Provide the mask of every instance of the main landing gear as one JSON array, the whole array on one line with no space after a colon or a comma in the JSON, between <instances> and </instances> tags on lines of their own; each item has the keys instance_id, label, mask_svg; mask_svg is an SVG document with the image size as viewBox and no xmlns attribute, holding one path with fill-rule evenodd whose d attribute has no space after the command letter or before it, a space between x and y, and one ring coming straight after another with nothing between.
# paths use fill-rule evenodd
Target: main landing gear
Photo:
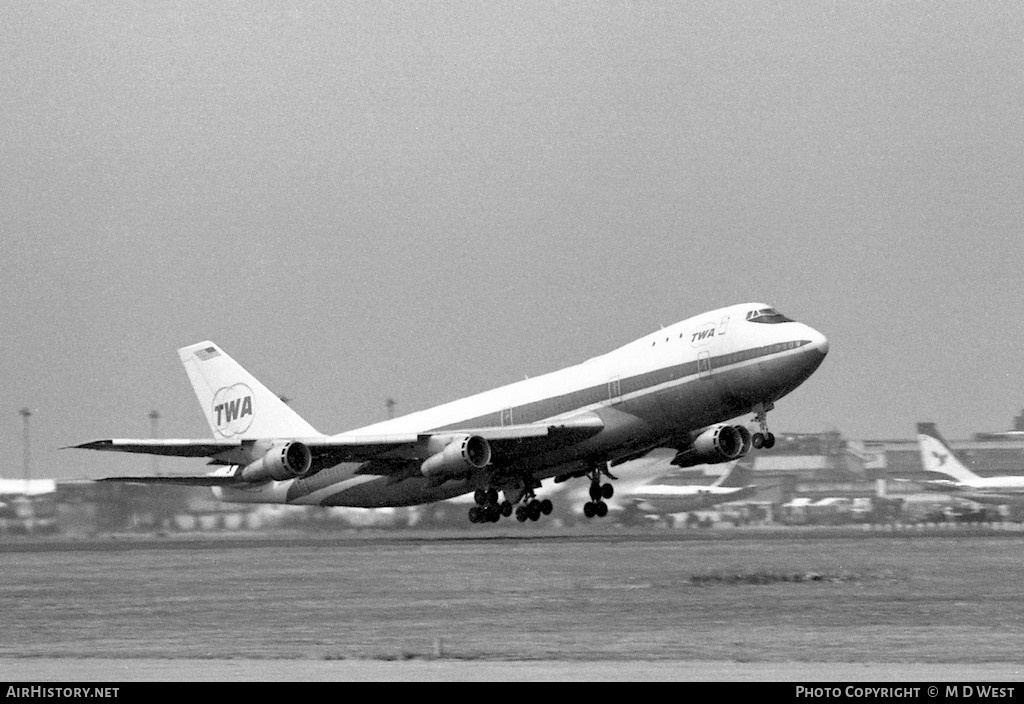
<instances>
[{"instance_id":1,"label":"main landing gear","mask_svg":"<svg viewBox=\"0 0 1024 704\"><path fill-rule=\"evenodd\" d=\"M595 467L588 473L591 483L589 490L591 501L586 503L583 509L584 514L587 518L607 516L609 506L601 499L610 499L614 493L614 487L609 483L601 484L601 476L605 475L612 479L617 479L604 467Z\"/></svg>"},{"instance_id":2,"label":"main landing gear","mask_svg":"<svg viewBox=\"0 0 1024 704\"><path fill-rule=\"evenodd\" d=\"M775 443L775 437L767 428L766 413L774 408L773 403L768 404L759 404L755 409L755 420L758 422L760 430L752 435L751 439L753 447L758 449L762 448L767 449L771 449Z\"/></svg>"},{"instance_id":3,"label":"main landing gear","mask_svg":"<svg viewBox=\"0 0 1024 704\"><path fill-rule=\"evenodd\" d=\"M469 509L469 520L473 523L479 523L498 522L501 517L512 515L512 504L506 500L498 503L498 491L493 488L475 490L474 499L477 505Z\"/></svg>"},{"instance_id":4,"label":"main landing gear","mask_svg":"<svg viewBox=\"0 0 1024 704\"><path fill-rule=\"evenodd\" d=\"M538 500L532 496L532 492L530 498L524 498L524 503L518 506L515 511L516 519L521 523L527 520L536 521L543 515L550 515L553 509L553 503L548 499Z\"/></svg>"},{"instance_id":5,"label":"main landing gear","mask_svg":"<svg viewBox=\"0 0 1024 704\"><path fill-rule=\"evenodd\" d=\"M510 517L513 512L513 503L506 499L499 503L497 488L477 489L474 494L474 499L477 505L469 509L469 520L473 523L496 523L503 517ZM521 522L528 520L536 521L543 515L550 515L553 509L553 504L549 499L537 500L532 489L524 492L519 501L523 502L515 510L516 519Z\"/></svg>"}]
</instances>

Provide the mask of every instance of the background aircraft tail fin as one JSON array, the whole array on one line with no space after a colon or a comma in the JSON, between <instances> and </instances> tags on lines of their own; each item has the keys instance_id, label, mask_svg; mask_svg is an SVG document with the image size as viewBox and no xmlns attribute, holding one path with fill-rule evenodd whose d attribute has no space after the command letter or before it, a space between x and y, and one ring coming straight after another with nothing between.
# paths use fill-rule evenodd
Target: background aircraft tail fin
<instances>
[{"instance_id":1,"label":"background aircraft tail fin","mask_svg":"<svg viewBox=\"0 0 1024 704\"><path fill-rule=\"evenodd\" d=\"M742 459L735 461L732 466L712 485L724 488L740 488L754 483L752 474L753 470L751 464L747 461Z\"/></svg>"},{"instance_id":2,"label":"background aircraft tail fin","mask_svg":"<svg viewBox=\"0 0 1024 704\"><path fill-rule=\"evenodd\" d=\"M322 435L278 397L211 341L205 341L179 349L179 355L214 437L231 439L282 437L308 437Z\"/></svg>"},{"instance_id":3,"label":"background aircraft tail fin","mask_svg":"<svg viewBox=\"0 0 1024 704\"><path fill-rule=\"evenodd\" d=\"M923 422L917 424L918 439L923 468L928 471L944 474L962 482L971 482L981 478L962 464L948 444L939 432L935 423Z\"/></svg>"}]
</instances>

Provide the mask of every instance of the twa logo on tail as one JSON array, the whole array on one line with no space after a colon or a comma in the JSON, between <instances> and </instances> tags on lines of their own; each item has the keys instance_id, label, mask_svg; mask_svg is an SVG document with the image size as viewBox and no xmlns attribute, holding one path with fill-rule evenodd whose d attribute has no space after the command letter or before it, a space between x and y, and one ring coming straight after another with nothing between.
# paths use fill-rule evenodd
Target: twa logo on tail
<instances>
[{"instance_id":1,"label":"twa logo on tail","mask_svg":"<svg viewBox=\"0 0 1024 704\"><path fill-rule=\"evenodd\" d=\"M220 388L214 395L212 403L213 418L217 433L227 438L245 433L253 423L253 391L245 384L239 383L231 386Z\"/></svg>"}]
</instances>

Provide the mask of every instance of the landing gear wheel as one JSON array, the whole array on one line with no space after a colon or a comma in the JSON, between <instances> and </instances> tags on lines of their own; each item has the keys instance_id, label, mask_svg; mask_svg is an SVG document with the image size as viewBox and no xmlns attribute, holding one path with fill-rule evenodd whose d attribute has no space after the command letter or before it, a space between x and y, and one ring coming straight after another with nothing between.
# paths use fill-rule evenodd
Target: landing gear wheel
<instances>
[{"instance_id":1,"label":"landing gear wheel","mask_svg":"<svg viewBox=\"0 0 1024 704\"><path fill-rule=\"evenodd\" d=\"M479 506L475 506L469 509L468 516L471 523L478 523L482 521L481 513L482 515L482 510Z\"/></svg>"},{"instance_id":2,"label":"landing gear wheel","mask_svg":"<svg viewBox=\"0 0 1024 704\"><path fill-rule=\"evenodd\" d=\"M477 489L474 493L474 500L477 505L482 506L488 503L487 499L487 495L486 491L481 489Z\"/></svg>"},{"instance_id":3,"label":"landing gear wheel","mask_svg":"<svg viewBox=\"0 0 1024 704\"><path fill-rule=\"evenodd\" d=\"M553 508L553 504L549 499L545 499L539 502L540 510L543 515L551 515Z\"/></svg>"},{"instance_id":4,"label":"landing gear wheel","mask_svg":"<svg viewBox=\"0 0 1024 704\"><path fill-rule=\"evenodd\" d=\"M755 420L759 426L759 432L755 432L752 436L751 441L753 447L758 449L762 448L769 449L773 447L775 443L775 438L772 433L768 431L766 415L768 411L774 408L774 403L769 403L765 404L758 404L755 408Z\"/></svg>"},{"instance_id":5,"label":"landing gear wheel","mask_svg":"<svg viewBox=\"0 0 1024 704\"><path fill-rule=\"evenodd\" d=\"M513 506L507 499L500 504L500 512L502 516L507 517L511 516L513 512Z\"/></svg>"},{"instance_id":6,"label":"landing gear wheel","mask_svg":"<svg viewBox=\"0 0 1024 704\"><path fill-rule=\"evenodd\" d=\"M602 465L594 464L586 471L586 475L590 480L589 495L592 503L596 504L601 502L604 499L610 499L614 493L614 487L609 483L602 484L602 477L607 477L612 480L617 479L609 470L607 461Z\"/></svg>"},{"instance_id":7,"label":"landing gear wheel","mask_svg":"<svg viewBox=\"0 0 1024 704\"><path fill-rule=\"evenodd\" d=\"M537 521L541 515L541 511L539 501L534 500L529 503L527 508L528 516L531 521Z\"/></svg>"},{"instance_id":8,"label":"landing gear wheel","mask_svg":"<svg viewBox=\"0 0 1024 704\"><path fill-rule=\"evenodd\" d=\"M595 508L596 504L592 502L587 502L584 506L583 510L585 517L590 518L594 517L595 513Z\"/></svg>"},{"instance_id":9,"label":"landing gear wheel","mask_svg":"<svg viewBox=\"0 0 1024 704\"><path fill-rule=\"evenodd\" d=\"M486 490L486 503L491 504L498 504L498 492L495 488L490 488Z\"/></svg>"},{"instance_id":10,"label":"landing gear wheel","mask_svg":"<svg viewBox=\"0 0 1024 704\"><path fill-rule=\"evenodd\" d=\"M608 512L608 508L607 504L602 501L595 502L595 514L597 517L602 518L606 516Z\"/></svg>"},{"instance_id":11,"label":"landing gear wheel","mask_svg":"<svg viewBox=\"0 0 1024 704\"><path fill-rule=\"evenodd\" d=\"M529 512L527 506L520 505L515 509L516 520L521 523L526 521L529 517Z\"/></svg>"}]
</instances>

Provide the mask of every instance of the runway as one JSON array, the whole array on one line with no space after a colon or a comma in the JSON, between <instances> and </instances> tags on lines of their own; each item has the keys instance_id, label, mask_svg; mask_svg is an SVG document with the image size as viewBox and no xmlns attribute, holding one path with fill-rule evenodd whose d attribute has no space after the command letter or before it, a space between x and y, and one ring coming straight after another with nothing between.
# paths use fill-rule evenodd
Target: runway
<instances>
[{"instance_id":1,"label":"runway","mask_svg":"<svg viewBox=\"0 0 1024 704\"><path fill-rule=\"evenodd\" d=\"M169 538L6 544L0 590L5 636L0 646L2 678L23 681L199 681L364 680L781 681L1016 680L1022 677L1019 654L1024 637L1024 617L1016 607L1024 577L1021 534L889 535L792 532L695 539L678 531L631 533L610 530L603 534L457 534L445 536L352 535L218 541Z\"/></svg>"},{"instance_id":2,"label":"runway","mask_svg":"<svg viewBox=\"0 0 1024 704\"><path fill-rule=\"evenodd\" d=\"M21 682L465 682L786 682L798 683L863 682L1010 682L1024 679L1024 668L1018 663L970 663L953 666L943 663L734 662L730 661L623 661L614 663L581 661L467 661L421 660L399 661L360 660L338 661L278 660L60 659L0 659L0 681Z\"/></svg>"}]
</instances>

